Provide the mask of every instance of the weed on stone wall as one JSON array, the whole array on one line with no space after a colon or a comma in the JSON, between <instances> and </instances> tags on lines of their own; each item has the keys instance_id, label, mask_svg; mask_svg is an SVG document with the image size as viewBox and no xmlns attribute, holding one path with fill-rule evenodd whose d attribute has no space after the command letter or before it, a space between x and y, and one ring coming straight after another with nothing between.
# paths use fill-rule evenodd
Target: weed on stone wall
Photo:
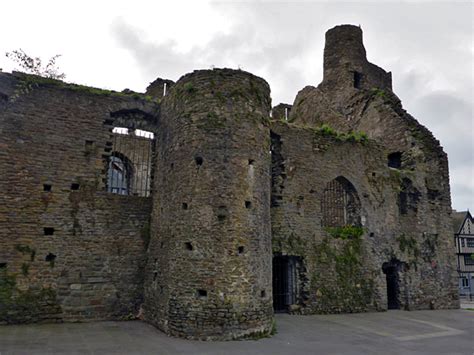
<instances>
[{"instance_id":1,"label":"weed on stone wall","mask_svg":"<svg viewBox=\"0 0 474 355\"><path fill-rule=\"evenodd\" d=\"M400 234L396 239L399 244L399 248L402 253L405 253L407 262L409 266L413 267L415 271L418 269L419 257L421 252L420 251L417 240L412 236L408 236L404 234ZM392 258L396 258L394 253L392 250Z\"/></svg>"},{"instance_id":2,"label":"weed on stone wall","mask_svg":"<svg viewBox=\"0 0 474 355\"><path fill-rule=\"evenodd\" d=\"M326 227L325 230L328 234L334 238L339 238L344 240L351 239L356 239L360 238L363 234L365 230L361 227L350 225L345 225L347 226L337 227Z\"/></svg>"},{"instance_id":3,"label":"weed on stone wall","mask_svg":"<svg viewBox=\"0 0 474 355\"><path fill-rule=\"evenodd\" d=\"M313 261L317 269L324 270L324 272L314 272L312 280L312 288L316 290L316 312L322 313L358 312L365 311L374 304L375 283L372 277L368 277L363 269L362 248L363 241L362 236L364 231L361 227L348 226L330 230L321 242L314 247Z\"/></svg>"},{"instance_id":4,"label":"weed on stone wall","mask_svg":"<svg viewBox=\"0 0 474 355\"><path fill-rule=\"evenodd\" d=\"M36 254L36 250L27 245L17 244L15 246L15 250L19 252L24 255L27 254L30 256L30 260L33 261L34 261Z\"/></svg>"},{"instance_id":5,"label":"weed on stone wall","mask_svg":"<svg viewBox=\"0 0 474 355\"><path fill-rule=\"evenodd\" d=\"M17 275L13 273L9 273L6 268L0 270L0 323L10 323L33 322L41 319L42 313L50 317L55 314L62 313L56 297L56 291L50 288L42 287L35 289L21 290L17 288ZM22 274L26 273L22 266Z\"/></svg>"},{"instance_id":6,"label":"weed on stone wall","mask_svg":"<svg viewBox=\"0 0 474 355\"><path fill-rule=\"evenodd\" d=\"M151 96L138 93L132 91L118 92L110 90L102 89L76 84L64 82L60 80L22 73L16 73L18 80L14 94L10 97L10 101L13 102L23 95L27 95L36 88L43 87L53 87L61 89L65 89L77 92L91 94L89 95L103 96L107 96L132 98L136 100L142 100L148 102L159 103L161 99L157 99Z\"/></svg>"},{"instance_id":7,"label":"weed on stone wall","mask_svg":"<svg viewBox=\"0 0 474 355\"><path fill-rule=\"evenodd\" d=\"M150 235L150 224L148 221L142 228L140 231L140 235L143 241L145 251L146 250L147 250L149 245L151 233Z\"/></svg>"}]
</instances>

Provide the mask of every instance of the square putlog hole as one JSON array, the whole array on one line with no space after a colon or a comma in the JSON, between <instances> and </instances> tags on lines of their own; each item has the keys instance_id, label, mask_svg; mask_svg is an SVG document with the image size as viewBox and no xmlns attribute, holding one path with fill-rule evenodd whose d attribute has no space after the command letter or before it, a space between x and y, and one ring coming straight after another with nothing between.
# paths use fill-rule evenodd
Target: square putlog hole
<instances>
[{"instance_id":1,"label":"square putlog hole","mask_svg":"<svg viewBox=\"0 0 474 355\"><path fill-rule=\"evenodd\" d=\"M202 289L198 289L197 292L197 297L200 298L206 298L207 296L207 291Z\"/></svg>"},{"instance_id":2,"label":"square putlog hole","mask_svg":"<svg viewBox=\"0 0 474 355\"><path fill-rule=\"evenodd\" d=\"M52 189L52 185L50 184L43 184L43 191L48 192L50 192Z\"/></svg>"},{"instance_id":3,"label":"square putlog hole","mask_svg":"<svg viewBox=\"0 0 474 355\"><path fill-rule=\"evenodd\" d=\"M47 236L54 235L55 229L51 227L47 227L43 228L44 232L44 235L49 235Z\"/></svg>"},{"instance_id":4,"label":"square putlog hole","mask_svg":"<svg viewBox=\"0 0 474 355\"><path fill-rule=\"evenodd\" d=\"M72 191L76 191L79 190L80 186L80 184L76 183L72 183L71 185L71 189Z\"/></svg>"},{"instance_id":5,"label":"square putlog hole","mask_svg":"<svg viewBox=\"0 0 474 355\"><path fill-rule=\"evenodd\" d=\"M197 166L201 166L203 163L203 158L199 156L195 157L195 162Z\"/></svg>"}]
</instances>

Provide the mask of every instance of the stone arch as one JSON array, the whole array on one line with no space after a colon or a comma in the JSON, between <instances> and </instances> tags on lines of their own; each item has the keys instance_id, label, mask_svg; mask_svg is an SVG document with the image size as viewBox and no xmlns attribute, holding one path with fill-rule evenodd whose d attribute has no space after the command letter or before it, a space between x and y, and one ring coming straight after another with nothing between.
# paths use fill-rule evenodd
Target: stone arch
<instances>
[{"instance_id":1,"label":"stone arch","mask_svg":"<svg viewBox=\"0 0 474 355\"><path fill-rule=\"evenodd\" d=\"M394 257L392 257L391 260L382 264L382 270L386 277L387 306L388 309L400 309L403 302L401 296L402 292L402 278L401 273L408 270L408 266L405 262L401 261Z\"/></svg>"},{"instance_id":2,"label":"stone arch","mask_svg":"<svg viewBox=\"0 0 474 355\"><path fill-rule=\"evenodd\" d=\"M359 226L361 225L361 203L357 191L354 186L349 180L342 176L338 176L338 177L328 182L322 194L321 203L321 212L322 216L321 221L322 226L327 227L339 227L348 225Z\"/></svg>"},{"instance_id":3,"label":"stone arch","mask_svg":"<svg viewBox=\"0 0 474 355\"><path fill-rule=\"evenodd\" d=\"M107 162L107 191L113 193L123 195L127 195L131 194L131 186L133 175L133 165L131 161L123 154L119 152L113 152L109 158Z\"/></svg>"},{"instance_id":4,"label":"stone arch","mask_svg":"<svg viewBox=\"0 0 474 355\"><path fill-rule=\"evenodd\" d=\"M111 112L110 111L111 124L122 127L127 128L131 130L139 129L156 133L157 127L157 116L138 108L126 108Z\"/></svg>"}]
</instances>

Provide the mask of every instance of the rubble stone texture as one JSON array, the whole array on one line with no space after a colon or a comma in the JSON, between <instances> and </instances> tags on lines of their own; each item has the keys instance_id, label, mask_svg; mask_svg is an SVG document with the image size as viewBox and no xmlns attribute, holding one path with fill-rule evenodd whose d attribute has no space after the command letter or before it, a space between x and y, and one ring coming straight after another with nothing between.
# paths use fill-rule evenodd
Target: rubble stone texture
<instances>
[{"instance_id":1,"label":"rubble stone texture","mask_svg":"<svg viewBox=\"0 0 474 355\"><path fill-rule=\"evenodd\" d=\"M18 73L0 75L0 323L142 318L170 335L202 340L223 340L270 335L274 308L300 314L378 311L394 307L408 310L454 308L459 307L453 239L451 235L451 208L447 157L435 137L403 109L400 101L391 89L391 74L367 61L360 27L342 25L327 31L324 55L324 81L317 87L307 87L299 92L293 105L280 104L271 111L270 88L264 80L241 70L220 69L195 71L174 82L158 78L144 93L106 91ZM107 171L115 140L123 141L121 155L135 157L130 162L142 161L134 148L153 156L151 170L138 170L152 185L152 194L119 195L107 192ZM152 150L146 143L132 144L134 139L111 132L115 126L154 132ZM281 275L281 265L292 266Z\"/></svg>"}]
</instances>

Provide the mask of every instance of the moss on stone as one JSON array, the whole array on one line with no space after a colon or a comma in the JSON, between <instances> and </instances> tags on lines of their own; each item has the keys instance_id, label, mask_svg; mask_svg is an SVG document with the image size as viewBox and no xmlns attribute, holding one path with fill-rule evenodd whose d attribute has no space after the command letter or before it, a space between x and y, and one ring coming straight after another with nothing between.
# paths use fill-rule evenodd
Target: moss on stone
<instances>
[{"instance_id":1,"label":"moss on stone","mask_svg":"<svg viewBox=\"0 0 474 355\"><path fill-rule=\"evenodd\" d=\"M337 227L327 227L326 226L325 231L334 238L339 238L344 240L349 239L356 239L360 238L363 234L365 230L361 227L350 225L345 225L347 226Z\"/></svg>"},{"instance_id":2,"label":"moss on stone","mask_svg":"<svg viewBox=\"0 0 474 355\"><path fill-rule=\"evenodd\" d=\"M150 223L148 222L141 228L140 233L140 235L143 241L144 245L144 249L147 250L149 245L151 235L150 228Z\"/></svg>"},{"instance_id":3,"label":"moss on stone","mask_svg":"<svg viewBox=\"0 0 474 355\"><path fill-rule=\"evenodd\" d=\"M290 233L288 237L278 237L274 235L272 241L272 245L273 253L278 253L282 252L289 255L304 255L307 249L307 244L305 239L301 237L294 233Z\"/></svg>"},{"instance_id":4,"label":"moss on stone","mask_svg":"<svg viewBox=\"0 0 474 355\"><path fill-rule=\"evenodd\" d=\"M15 246L15 250L25 255L25 254L29 254L30 256L30 260L33 261L34 261L36 253L36 250L28 246L29 245L16 244Z\"/></svg>"},{"instance_id":5,"label":"moss on stone","mask_svg":"<svg viewBox=\"0 0 474 355\"><path fill-rule=\"evenodd\" d=\"M211 111L207 113L205 118L200 120L197 124L196 126L200 129L206 130L221 129L226 127L226 123L225 118L220 117L214 112Z\"/></svg>"},{"instance_id":6,"label":"moss on stone","mask_svg":"<svg viewBox=\"0 0 474 355\"><path fill-rule=\"evenodd\" d=\"M419 257L421 253L418 244L417 240L412 236L408 236L404 234L400 234L396 239L398 241L399 245L398 245L401 252L406 254L406 259L409 265L416 270L418 269ZM395 254L393 250L391 257L395 259Z\"/></svg>"},{"instance_id":7,"label":"moss on stone","mask_svg":"<svg viewBox=\"0 0 474 355\"><path fill-rule=\"evenodd\" d=\"M19 73L17 86L14 94L10 100L14 101L22 95L26 95L36 88L41 87L55 87L61 89L65 89L77 92L98 96L108 96L130 98L137 100L141 100L154 103L159 103L160 99L155 98L151 96L131 91L126 90L126 92L120 92L71 83L67 83L60 80L22 73Z\"/></svg>"},{"instance_id":8,"label":"moss on stone","mask_svg":"<svg viewBox=\"0 0 474 355\"><path fill-rule=\"evenodd\" d=\"M29 273L29 269L30 265L26 263L22 263L21 270L22 268L22 275L26 277Z\"/></svg>"},{"instance_id":9,"label":"moss on stone","mask_svg":"<svg viewBox=\"0 0 474 355\"><path fill-rule=\"evenodd\" d=\"M194 86L192 82L188 82L183 85L183 87L184 91L189 94L194 94L197 90Z\"/></svg>"},{"instance_id":10,"label":"moss on stone","mask_svg":"<svg viewBox=\"0 0 474 355\"><path fill-rule=\"evenodd\" d=\"M419 254L419 250L417 246L417 243L416 239L411 236L407 236L404 234L402 234L396 238L399 244L399 248L401 252L406 252L410 254L414 254L416 256L420 255Z\"/></svg>"},{"instance_id":11,"label":"moss on stone","mask_svg":"<svg viewBox=\"0 0 474 355\"><path fill-rule=\"evenodd\" d=\"M55 290L49 288L43 287L36 289L21 290L17 288L17 275L13 273L9 273L6 269L0 270L0 322L15 323L22 321L36 321L42 312L50 315L62 312L58 303Z\"/></svg>"},{"instance_id":12,"label":"moss on stone","mask_svg":"<svg viewBox=\"0 0 474 355\"><path fill-rule=\"evenodd\" d=\"M362 256L363 251L362 246L363 241L360 234L359 236L345 239L341 242L336 242L329 236L324 237L321 243L317 244L314 249L313 261L318 269L324 269L328 271L325 275L331 275L331 280L320 277L318 273L314 273L312 280L313 287L316 291L316 312L323 313L356 312L365 311L374 303L375 283L373 279L368 277L363 271Z\"/></svg>"}]
</instances>

